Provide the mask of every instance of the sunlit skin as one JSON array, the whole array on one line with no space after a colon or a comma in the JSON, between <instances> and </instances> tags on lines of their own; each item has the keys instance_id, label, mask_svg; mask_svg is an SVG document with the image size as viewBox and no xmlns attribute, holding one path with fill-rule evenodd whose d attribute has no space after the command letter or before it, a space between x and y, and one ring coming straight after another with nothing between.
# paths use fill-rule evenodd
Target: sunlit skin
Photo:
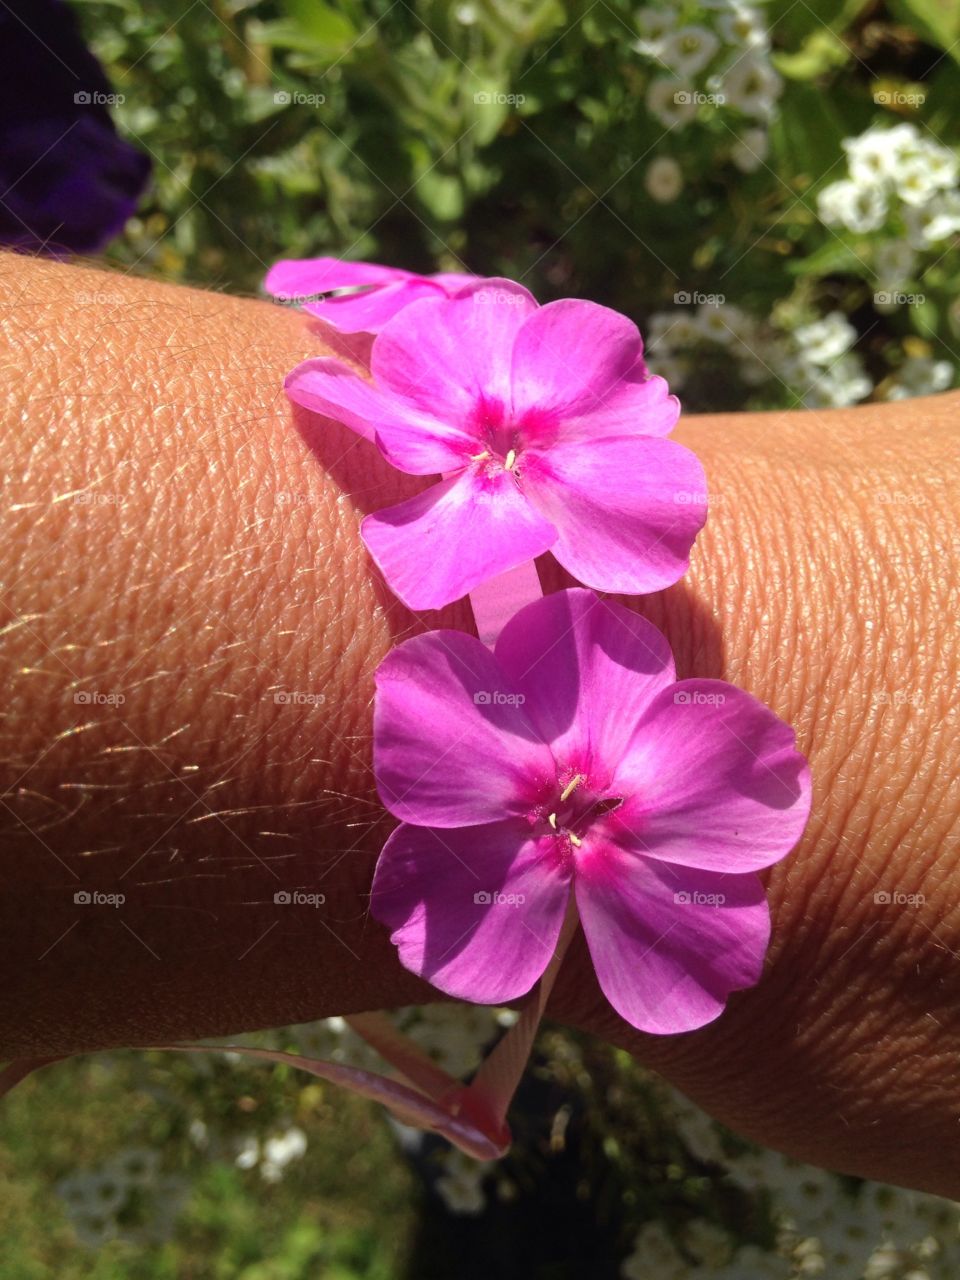
<instances>
[{"instance_id":1,"label":"sunlit skin","mask_svg":"<svg viewBox=\"0 0 960 1280\"><path fill-rule=\"evenodd\" d=\"M472 625L464 603L416 619L385 592L358 540L359 519L434 483L393 470L366 440L290 406L280 390L285 373L309 355L363 353L363 340L324 339L289 309L8 256L0 269L4 303L4 531L0 539L3 803L0 1041L8 1058L209 1036L434 998L431 989L405 972L366 906L374 862L391 825L376 799L369 768L372 671L396 641L418 630ZM767 876L775 927L764 980L703 1031L666 1039L631 1033L604 1002L578 937L559 975L551 1015L626 1047L739 1131L822 1165L960 1197L957 1082L960 1077L960 889L956 755L960 592L956 516L959 395L842 411L683 418L674 435L704 462L713 505L684 580L639 606L668 637L681 676L721 677L752 692L795 728L814 771L814 812L800 848ZM327 894L326 912L275 906L274 893L294 886ZM75 905L77 889L126 893L122 909ZM546 591L569 583L547 556L542 571ZM123 694L124 704L77 703L76 693ZM877 902L877 893L913 895L913 905ZM323 695L312 702L276 701L282 692Z\"/></svg>"}]
</instances>

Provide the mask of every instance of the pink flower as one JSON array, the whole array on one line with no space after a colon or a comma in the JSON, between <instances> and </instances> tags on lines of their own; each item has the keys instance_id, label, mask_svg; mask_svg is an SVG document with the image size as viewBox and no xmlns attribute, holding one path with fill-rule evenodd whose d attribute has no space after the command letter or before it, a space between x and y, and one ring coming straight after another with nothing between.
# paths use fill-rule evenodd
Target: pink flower
<instances>
[{"instance_id":1,"label":"pink flower","mask_svg":"<svg viewBox=\"0 0 960 1280\"><path fill-rule=\"evenodd\" d=\"M387 840L376 869L372 895L372 914L390 928L403 965L450 995L485 1004L512 1000L531 989L553 954L572 891L601 988L622 1018L641 1030L663 1033L689 1031L716 1018L730 992L758 982L768 941L769 915L758 871L787 855L803 832L810 805L810 776L791 729L751 695L719 680L693 679L677 682L668 643L651 623L587 590L555 592L521 610L505 627L492 653L466 633L439 630L406 641L386 656L377 673L375 769L382 802L402 823Z\"/></svg>"},{"instance_id":2,"label":"pink flower","mask_svg":"<svg viewBox=\"0 0 960 1280\"><path fill-rule=\"evenodd\" d=\"M263 285L267 292L285 301L299 300L323 293L334 293L340 295L321 301L301 303L305 311L327 322L342 333L378 332L389 319L412 302L424 297L444 298L481 279L471 274L443 273L423 277L401 269L367 263L342 261L334 258L322 257L313 259L279 261L269 270Z\"/></svg>"},{"instance_id":3,"label":"pink flower","mask_svg":"<svg viewBox=\"0 0 960 1280\"><path fill-rule=\"evenodd\" d=\"M645 594L673 583L685 572L692 543L706 517L704 474L693 453L664 438L676 422L680 407L663 380L646 372L639 331L626 317L589 301L563 300L540 307L526 290L507 280L489 280L467 287L454 299L427 298L413 303L385 325L371 347L372 385L332 358L308 359L287 376L287 393L296 403L340 421L376 444L394 467L416 475L446 474L444 480L402 503L364 518L361 536L394 593L413 609L440 608L483 582L548 550L579 582L604 591Z\"/></svg>"}]
</instances>

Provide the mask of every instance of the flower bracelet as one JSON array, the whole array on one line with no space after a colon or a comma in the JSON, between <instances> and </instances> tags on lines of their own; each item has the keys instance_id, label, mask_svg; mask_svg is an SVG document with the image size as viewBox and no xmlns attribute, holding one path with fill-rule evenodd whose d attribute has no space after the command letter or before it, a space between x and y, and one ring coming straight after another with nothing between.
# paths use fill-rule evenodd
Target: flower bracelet
<instances>
[{"instance_id":1,"label":"flower bracelet","mask_svg":"<svg viewBox=\"0 0 960 1280\"><path fill-rule=\"evenodd\" d=\"M339 1064L268 1050L229 1046L254 1057L289 1063L382 1102L403 1122L431 1129L481 1160L503 1154L511 1141L506 1115L565 951L581 926L600 989L621 1018L640 1031L665 1035L694 1030L719 1016L730 993L759 981L771 928L761 871L787 855L801 837L810 809L810 773L790 727L750 694L718 679L677 679L670 647L656 626L600 592L642 596L680 580L706 515L706 478L694 453L667 438L679 416L679 402L645 366L640 333L628 318L590 301L568 299L541 305L514 281L450 274L425 277L383 266L319 259L278 263L267 276L266 289L342 332L373 334L367 378L330 356L303 361L285 380L291 401L351 428L403 473L441 478L411 499L363 518L361 538L390 589L411 610L438 609L469 595L478 635L452 630L427 631L395 646L377 668L374 707L374 774L381 801L398 823L380 853L371 890L371 915L390 930L401 964L450 997L485 1004L522 1002L522 1013L466 1085L452 1078L378 1013L346 1020L401 1073L397 1080ZM534 560L547 552L582 586L542 595ZM8 1087L33 1064L14 1063L0 1079Z\"/></svg>"}]
</instances>

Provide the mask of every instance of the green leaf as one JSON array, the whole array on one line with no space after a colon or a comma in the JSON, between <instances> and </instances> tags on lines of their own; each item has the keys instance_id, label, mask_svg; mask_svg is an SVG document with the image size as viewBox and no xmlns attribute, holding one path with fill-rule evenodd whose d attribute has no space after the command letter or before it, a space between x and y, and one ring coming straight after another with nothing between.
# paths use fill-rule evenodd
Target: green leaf
<instances>
[{"instance_id":1,"label":"green leaf","mask_svg":"<svg viewBox=\"0 0 960 1280\"><path fill-rule=\"evenodd\" d=\"M284 7L295 25L318 46L338 51L344 49L358 34L347 17L319 0L284 0Z\"/></svg>"},{"instance_id":2,"label":"green leaf","mask_svg":"<svg viewBox=\"0 0 960 1280\"><path fill-rule=\"evenodd\" d=\"M851 130L837 112L828 97L812 85L798 82L789 82L780 103L780 113L771 130L772 151L776 158L778 171L794 178L805 178L814 185L844 177L845 167L838 162L842 159L841 141Z\"/></svg>"},{"instance_id":3,"label":"green leaf","mask_svg":"<svg viewBox=\"0 0 960 1280\"><path fill-rule=\"evenodd\" d=\"M849 48L837 34L825 27L814 32L805 42L802 48L794 53L776 53L772 60L777 70L789 78L797 80L811 80L847 62L851 56Z\"/></svg>"},{"instance_id":4,"label":"green leaf","mask_svg":"<svg viewBox=\"0 0 960 1280\"><path fill-rule=\"evenodd\" d=\"M850 274L863 275L866 270L863 255L858 253L855 247L844 241L831 236L830 240L811 253L788 264L787 269L792 276L821 276L841 274Z\"/></svg>"}]
</instances>

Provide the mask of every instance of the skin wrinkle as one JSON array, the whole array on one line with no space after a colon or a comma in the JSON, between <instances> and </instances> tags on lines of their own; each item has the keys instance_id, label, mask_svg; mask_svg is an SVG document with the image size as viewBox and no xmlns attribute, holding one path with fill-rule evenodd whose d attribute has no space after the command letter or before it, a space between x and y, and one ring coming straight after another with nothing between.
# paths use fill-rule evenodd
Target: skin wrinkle
<instances>
[{"instance_id":1,"label":"skin wrinkle","mask_svg":"<svg viewBox=\"0 0 960 1280\"><path fill-rule=\"evenodd\" d=\"M371 672L398 639L440 625L471 629L466 606L412 618L373 575L357 533L360 517L433 482L396 473L347 430L287 406L281 378L300 358L342 348L286 309L10 257L0 260L0 291L7 289L6 455L13 486L0 553L2 600L0 659L13 698L0 725L0 827L0 962L12 977L0 1008L0 1053L49 1052L210 1035L437 997L404 970L368 908L373 859L393 824L381 814L369 772ZM600 997L580 938L563 969L551 1012L628 1047L737 1129L829 1166L960 1195L958 1156L941 1135L959 1114L952 1084L960 1064L960 902L956 850L958 800L949 791L957 689L957 576L948 498L956 469L956 395L911 403L907 435L904 405L804 414L728 415L682 421L676 435L703 458L715 503L685 580L638 606L669 636L680 674L722 677L743 685L794 725L815 769L815 812L800 850L767 876L775 923L766 979L708 1029L665 1041L629 1032ZM76 873L83 887L128 892L123 911L73 906ZM327 893L323 914L274 905L278 886ZM76 690L110 688L122 683L123 707L75 706ZM927 894L923 908L876 907L877 887ZM880 705L876 694L919 685L925 698L915 706ZM115 291L131 301L107 310L75 305L76 295ZM278 690L326 693L323 706L275 704ZM70 492L123 492L124 504L52 500ZM546 590L570 584L548 555L538 563ZM923 506L877 501L879 491L923 492Z\"/></svg>"}]
</instances>

